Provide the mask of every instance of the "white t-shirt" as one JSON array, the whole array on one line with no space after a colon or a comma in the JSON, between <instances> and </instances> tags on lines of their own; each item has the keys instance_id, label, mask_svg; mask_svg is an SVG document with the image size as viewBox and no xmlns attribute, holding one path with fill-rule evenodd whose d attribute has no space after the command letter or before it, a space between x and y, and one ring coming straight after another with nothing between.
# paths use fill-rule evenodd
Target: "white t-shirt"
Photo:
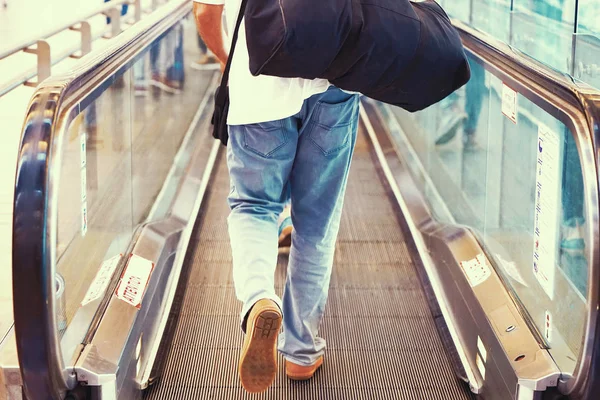
<instances>
[{"instance_id":1,"label":"white t-shirt","mask_svg":"<svg viewBox=\"0 0 600 400\"><path fill-rule=\"evenodd\" d=\"M316 94L326 91L330 84L327 80L320 79L310 80L298 78L283 78L259 75L255 77L249 71L249 57L246 40L244 21L242 21L229 76L229 85L230 105L228 119L228 125L238 125L264 122L286 118L295 114L301 110L304 100ZM241 4L241 0L193 0L207 4L225 4L225 8L228 37L224 42L225 50L229 52L234 29Z\"/></svg>"}]
</instances>

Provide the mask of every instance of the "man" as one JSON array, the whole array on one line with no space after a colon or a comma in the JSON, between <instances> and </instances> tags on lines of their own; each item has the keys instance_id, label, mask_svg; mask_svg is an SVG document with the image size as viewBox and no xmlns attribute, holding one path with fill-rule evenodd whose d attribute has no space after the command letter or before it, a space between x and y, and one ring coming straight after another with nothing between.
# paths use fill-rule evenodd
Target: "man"
<instances>
[{"instance_id":1,"label":"man","mask_svg":"<svg viewBox=\"0 0 600 400\"><path fill-rule=\"evenodd\" d=\"M356 138L358 118L358 95L342 92L324 80L287 79L265 76L253 77L249 70L249 61L244 24L241 25L230 75L229 141L227 156L230 178L230 193L228 199L231 211L228 221L233 258L233 275L236 295L242 303L241 322L246 333L239 364L240 381L248 392L262 392L270 386L277 372L277 346L286 359L286 373L289 378L301 380L310 379L323 362L325 341L316 334L326 303L336 241L349 168ZM228 44L224 44L221 33L221 15L225 4L227 29L231 37L242 0L195 0L194 11L199 32L207 46L222 64L226 64ZM288 198L288 192L291 199L292 239L283 300L274 291L274 273L277 261L278 219ZM278 334L283 323L283 333Z\"/></svg>"}]
</instances>

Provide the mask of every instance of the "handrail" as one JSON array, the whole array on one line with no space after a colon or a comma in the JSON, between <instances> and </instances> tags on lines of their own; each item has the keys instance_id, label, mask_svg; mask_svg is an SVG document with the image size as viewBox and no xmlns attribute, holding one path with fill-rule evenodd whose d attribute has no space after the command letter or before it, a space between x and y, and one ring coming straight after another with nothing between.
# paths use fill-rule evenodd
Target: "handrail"
<instances>
[{"instance_id":1,"label":"handrail","mask_svg":"<svg viewBox=\"0 0 600 400\"><path fill-rule=\"evenodd\" d=\"M68 23L60 22L41 33L35 32L18 43L6 48L0 48L0 60L22 51L26 53L35 54L37 58L37 67L22 72L18 79L0 85L0 97L25 82L28 86L36 86L40 82L50 76L52 63L51 48L47 40L54 35L67 30L77 31L81 33L80 53L77 57L86 55L91 51L92 39L91 28L88 19L101 14L109 16L111 20L110 36L115 36L121 32L121 20L119 6L128 4L134 6L134 19L137 23L141 19L142 9L141 0L114 0L103 5L75 16ZM67 57L75 57L76 49L64 55L59 61ZM37 75L37 82L28 81Z\"/></svg>"},{"instance_id":2,"label":"handrail","mask_svg":"<svg viewBox=\"0 0 600 400\"><path fill-rule=\"evenodd\" d=\"M13 222L13 294L15 329L19 361L26 397L30 400L63 398L66 391L74 387L77 382L71 368L64 365L58 334L55 311L54 280L56 264L58 173L62 145L68 125L81 110L79 103L87 98L102 85L108 84L132 62L134 57L171 27L191 10L191 2L187 0L173 0L164 5L150 16L112 40L112 44L101 52L91 53L82 59L78 66L67 73L49 78L38 87L30 102L24 124L17 164Z\"/></svg>"},{"instance_id":3,"label":"handrail","mask_svg":"<svg viewBox=\"0 0 600 400\"><path fill-rule=\"evenodd\" d=\"M562 108L568 111L581 113L583 118L577 131L590 133L590 137L577 137L576 141L581 155L582 145L591 146L593 157L581 157L584 180L585 201L589 211L599 210L599 193L590 193L590 186L598 187L598 177L600 154L600 93L595 89L582 82L574 80L570 75L557 71L508 45L490 36L459 21L452 22L459 31L464 44L478 55L483 56L503 71L516 71L525 76L538 87L544 88L536 94L547 98L549 94L557 96L563 101ZM588 232L592 242L588 253L590 269L587 302L587 319L584 334L584 341L573 376L562 380L559 384L560 391L579 399L595 399L600 391L600 319L598 315L600 308L600 216L592 213L588 227Z\"/></svg>"},{"instance_id":4,"label":"handrail","mask_svg":"<svg viewBox=\"0 0 600 400\"><path fill-rule=\"evenodd\" d=\"M52 25L42 33L34 32L17 44L4 48L0 47L0 60L11 55L34 45L41 39L45 39L63 31L67 30L82 21L93 17L100 14L105 14L117 6L125 4L133 5L139 8L140 2L139 0L113 0L95 8L91 11L87 11L78 15L73 16L68 23L60 22L56 25Z\"/></svg>"}]
</instances>

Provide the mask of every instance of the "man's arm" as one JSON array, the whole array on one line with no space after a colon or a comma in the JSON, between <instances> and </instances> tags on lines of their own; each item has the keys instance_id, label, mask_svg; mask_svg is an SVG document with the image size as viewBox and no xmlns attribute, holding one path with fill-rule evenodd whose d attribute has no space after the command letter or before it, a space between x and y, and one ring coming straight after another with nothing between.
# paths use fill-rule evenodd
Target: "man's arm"
<instances>
[{"instance_id":1,"label":"man's arm","mask_svg":"<svg viewBox=\"0 0 600 400\"><path fill-rule=\"evenodd\" d=\"M210 51L217 57L222 64L227 63L227 53L224 48L223 44L222 29L222 20L223 4L208 4L196 1L194 1L193 10L198 31L201 37ZM211 2L219 2L217 1L211 0Z\"/></svg>"}]
</instances>

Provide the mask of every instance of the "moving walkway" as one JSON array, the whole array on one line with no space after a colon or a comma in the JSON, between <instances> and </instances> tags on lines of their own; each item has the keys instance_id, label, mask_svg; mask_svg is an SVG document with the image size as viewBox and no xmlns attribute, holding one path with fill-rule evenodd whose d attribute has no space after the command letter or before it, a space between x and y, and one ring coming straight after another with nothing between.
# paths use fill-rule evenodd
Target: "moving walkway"
<instances>
[{"instance_id":1,"label":"moving walkway","mask_svg":"<svg viewBox=\"0 0 600 400\"><path fill-rule=\"evenodd\" d=\"M555 398L592 399L598 390L598 211L597 146L599 93L560 74L457 22L473 69L480 72L464 91L415 115L362 98L359 138L350 175L327 309L320 333L329 341L324 368L308 383L287 382L281 370L272 389L258 398L550 399ZM189 2L174 0L115 39L111 47L86 57L71 74L53 77L38 88L31 101L23 130L14 203L13 262L15 325L0 345L0 399L119 399L246 398L237 378L236 365L242 338L231 278L231 259L226 226L228 182L224 150L209 135L212 95L219 77L211 71L190 71L180 61L197 55ZM281 292L287 257L281 253L276 273L276 287ZM445 117L454 113L462 117L448 128ZM475 142L464 145L470 127L475 129ZM177 56L173 66L163 63L173 51ZM451 139L437 144L440 133Z\"/></svg>"}]
</instances>

